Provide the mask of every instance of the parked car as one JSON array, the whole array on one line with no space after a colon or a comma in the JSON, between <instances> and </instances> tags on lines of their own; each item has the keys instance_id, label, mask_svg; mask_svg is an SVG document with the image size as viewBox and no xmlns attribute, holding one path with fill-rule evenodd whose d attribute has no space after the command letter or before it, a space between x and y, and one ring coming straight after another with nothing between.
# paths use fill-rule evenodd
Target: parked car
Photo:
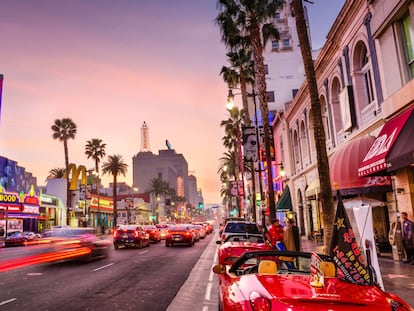
<instances>
[{"instance_id":1,"label":"parked car","mask_svg":"<svg viewBox=\"0 0 414 311\"><path fill-rule=\"evenodd\" d=\"M195 241L193 229L190 225L184 224L179 224L175 225L171 225L169 228L168 233L165 240L166 241L166 245L167 247L172 246L178 244L185 244L189 246L190 246L194 245Z\"/></svg>"},{"instance_id":2,"label":"parked car","mask_svg":"<svg viewBox=\"0 0 414 311\"><path fill-rule=\"evenodd\" d=\"M204 239L206 236L206 230L204 226L200 224L194 224L195 229L198 231L200 239Z\"/></svg>"},{"instance_id":3,"label":"parked car","mask_svg":"<svg viewBox=\"0 0 414 311\"><path fill-rule=\"evenodd\" d=\"M240 256L246 252L260 250L270 250L273 248L266 243L262 237L254 235L247 235L241 234L237 235L235 234L227 237L225 241L219 240L215 243L219 245L218 250L218 263L225 265L230 265L234 263Z\"/></svg>"},{"instance_id":4,"label":"parked car","mask_svg":"<svg viewBox=\"0 0 414 311\"><path fill-rule=\"evenodd\" d=\"M161 235L160 231L156 226L152 225L144 225L143 227L145 231L149 234L149 238L151 242L156 243L157 243L161 241Z\"/></svg>"},{"instance_id":5,"label":"parked car","mask_svg":"<svg viewBox=\"0 0 414 311\"><path fill-rule=\"evenodd\" d=\"M113 234L113 243L116 250L119 246L128 247L133 247L142 248L150 245L150 238L148 233L144 229L141 225L119 225Z\"/></svg>"},{"instance_id":6,"label":"parked car","mask_svg":"<svg viewBox=\"0 0 414 311\"><path fill-rule=\"evenodd\" d=\"M224 229L220 232L221 240L225 241L228 236L233 235L238 235L243 234L247 236L249 235L262 236L262 233L259 228L257 224L253 222L241 221L228 221L224 227Z\"/></svg>"},{"instance_id":7,"label":"parked car","mask_svg":"<svg viewBox=\"0 0 414 311\"><path fill-rule=\"evenodd\" d=\"M373 283L368 285L361 285L344 280L336 274L337 268L331 257L324 255L317 255L313 253L270 250L247 252L240 256L230 267L220 264L214 266L213 271L219 275L219 310L289 310L293 311L306 310L312 311L333 310L374 310L405 311L414 310L406 302L396 295L384 291L378 286Z\"/></svg>"},{"instance_id":8,"label":"parked car","mask_svg":"<svg viewBox=\"0 0 414 311\"><path fill-rule=\"evenodd\" d=\"M5 245L6 247L15 246L21 246L25 245L25 238L22 232L18 231L10 231L9 233L8 231L5 240Z\"/></svg>"},{"instance_id":9,"label":"parked car","mask_svg":"<svg viewBox=\"0 0 414 311\"><path fill-rule=\"evenodd\" d=\"M50 246L48 253L54 254L54 260L50 261L56 261L79 260L86 261L94 259L103 258L107 257L109 254L110 241L101 236L97 236L95 228L82 227L78 228L68 227L56 227L47 231L40 242L45 242L46 239Z\"/></svg>"}]
</instances>

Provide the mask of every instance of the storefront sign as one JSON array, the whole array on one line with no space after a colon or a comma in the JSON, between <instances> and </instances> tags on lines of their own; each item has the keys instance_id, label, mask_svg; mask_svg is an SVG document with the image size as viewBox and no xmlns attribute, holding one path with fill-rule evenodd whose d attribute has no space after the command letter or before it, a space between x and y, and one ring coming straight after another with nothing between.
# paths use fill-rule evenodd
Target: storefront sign
<instances>
[{"instance_id":1,"label":"storefront sign","mask_svg":"<svg viewBox=\"0 0 414 311\"><path fill-rule=\"evenodd\" d=\"M13 193L0 193L0 203L17 203L19 202L18 197L18 195Z\"/></svg>"},{"instance_id":2,"label":"storefront sign","mask_svg":"<svg viewBox=\"0 0 414 311\"><path fill-rule=\"evenodd\" d=\"M26 213L37 214L41 213L39 211L39 206L33 205L25 205L27 204L23 205L23 211L21 212Z\"/></svg>"}]
</instances>

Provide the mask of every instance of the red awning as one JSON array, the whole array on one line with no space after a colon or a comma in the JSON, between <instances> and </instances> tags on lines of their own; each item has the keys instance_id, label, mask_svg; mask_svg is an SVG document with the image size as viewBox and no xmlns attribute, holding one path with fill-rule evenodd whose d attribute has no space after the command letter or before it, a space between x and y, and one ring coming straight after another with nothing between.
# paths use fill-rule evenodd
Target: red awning
<instances>
[{"instance_id":1,"label":"red awning","mask_svg":"<svg viewBox=\"0 0 414 311\"><path fill-rule=\"evenodd\" d=\"M414 106L397 116L393 118L386 122L378 136L375 140L363 159L360 164L358 170L358 175L362 177L372 175L377 175L383 171L387 169L386 158L388 154L391 150L395 142L407 121L414 108Z\"/></svg>"},{"instance_id":2,"label":"red awning","mask_svg":"<svg viewBox=\"0 0 414 311\"><path fill-rule=\"evenodd\" d=\"M376 192L375 188L382 187L388 187L392 185L389 176L384 176L362 177L358 176L358 168L363 158L367 153L369 149L375 141L375 137L366 135L362 137L356 138L346 143L339 147L329 160L331 184L332 184L332 188L341 190L348 189L347 194L354 194L361 193ZM345 191L340 193L345 194Z\"/></svg>"}]
</instances>

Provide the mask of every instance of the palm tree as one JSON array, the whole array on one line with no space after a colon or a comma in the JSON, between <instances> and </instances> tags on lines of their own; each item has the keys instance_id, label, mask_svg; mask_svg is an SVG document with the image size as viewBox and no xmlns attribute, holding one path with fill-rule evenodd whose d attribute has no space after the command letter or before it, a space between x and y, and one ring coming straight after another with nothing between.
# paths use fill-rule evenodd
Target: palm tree
<instances>
[{"instance_id":1,"label":"palm tree","mask_svg":"<svg viewBox=\"0 0 414 311\"><path fill-rule=\"evenodd\" d=\"M247 99L249 95L247 91L247 84L254 85L254 78L253 80L254 73L254 69L252 59L251 61L252 55L251 50L247 47L241 47L236 50L229 52L226 54L231 65L231 67L222 66L220 73L223 77L224 82L226 82L230 89L236 88L240 85L243 109L247 112L244 116L246 126L251 124L250 116L248 112L248 101Z\"/></svg>"},{"instance_id":2,"label":"palm tree","mask_svg":"<svg viewBox=\"0 0 414 311\"><path fill-rule=\"evenodd\" d=\"M74 139L77 132L77 127L75 123L69 118L63 118L61 119L56 119L51 127L53 134L53 139L57 139L63 142L64 148L65 164L66 178L66 182L67 190L66 188L67 200L66 204L68 211L71 205L71 200L69 180L69 167L68 144L68 139ZM67 213L67 223L69 226L69 213Z\"/></svg>"},{"instance_id":3,"label":"palm tree","mask_svg":"<svg viewBox=\"0 0 414 311\"><path fill-rule=\"evenodd\" d=\"M117 176L121 174L124 176L126 175L128 166L123 160L122 155L112 155L108 156L108 160L102 164L102 170L103 174L113 175L113 228L115 229L117 225L117 215L118 217L117 210Z\"/></svg>"},{"instance_id":4,"label":"palm tree","mask_svg":"<svg viewBox=\"0 0 414 311\"><path fill-rule=\"evenodd\" d=\"M95 161L95 170L98 175L99 175L99 165L100 161L104 156L105 158L106 152L105 153L106 144L100 139L94 138L86 142L85 149L85 155L86 153L88 159L91 158Z\"/></svg>"},{"instance_id":5,"label":"palm tree","mask_svg":"<svg viewBox=\"0 0 414 311\"><path fill-rule=\"evenodd\" d=\"M157 177L150 180L148 187L145 191L146 193L150 194L153 198L157 198L157 204L156 209L158 209L158 198L164 197L173 193L173 189L170 186L168 182L164 181L161 177ZM153 215L151 216L155 216L153 210ZM158 216L156 221L158 222ZM174 192L175 194L175 189Z\"/></svg>"},{"instance_id":6,"label":"palm tree","mask_svg":"<svg viewBox=\"0 0 414 311\"><path fill-rule=\"evenodd\" d=\"M49 171L49 175L47 176L46 180L50 179L59 178L64 178L65 176L66 171L65 168L54 168Z\"/></svg>"},{"instance_id":7,"label":"palm tree","mask_svg":"<svg viewBox=\"0 0 414 311\"><path fill-rule=\"evenodd\" d=\"M332 190L330 178L329 165L326 148L326 138L322 118L321 109L316 78L308 35L308 31L305 20L302 0L293 0L291 3L292 15L295 16L296 24L301 51L304 64L305 70L311 102L311 110L313 122L315 144L317 155L317 164L319 177L321 190L321 200L324 222L324 251L327 255L329 252L327 248L330 244L332 235L334 214L334 207Z\"/></svg>"},{"instance_id":8,"label":"palm tree","mask_svg":"<svg viewBox=\"0 0 414 311\"><path fill-rule=\"evenodd\" d=\"M256 84L263 124L267 167L268 199L270 214L270 218L275 218L276 214L272 172L271 143L271 129L268 116L269 112L267 102L266 93L265 68L263 54L264 47L270 39L279 39L279 33L273 22L275 12L283 5L284 1L280 0L218 0L218 6L221 11L215 19L220 28L223 42L229 47L234 49L236 47L245 45L246 42L251 44L254 62L255 84Z\"/></svg>"}]
</instances>

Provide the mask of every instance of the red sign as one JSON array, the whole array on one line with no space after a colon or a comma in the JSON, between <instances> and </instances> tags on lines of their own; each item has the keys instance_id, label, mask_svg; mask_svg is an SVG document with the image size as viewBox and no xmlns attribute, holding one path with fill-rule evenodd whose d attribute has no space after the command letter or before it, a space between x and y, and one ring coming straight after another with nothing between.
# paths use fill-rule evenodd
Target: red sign
<instances>
[{"instance_id":1,"label":"red sign","mask_svg":"<svg viewBox=\"0 0 414 311\"><path fill-rule=\"evenodd\" d=\"M386 156L391 150L397 138L414 108L414 106L408 110L397 116L385 123L380 133L365 156L358 170L358 175L361 177L371 175L386 169L387 168L386 161Z\"/></svg>"}]
</instances>

